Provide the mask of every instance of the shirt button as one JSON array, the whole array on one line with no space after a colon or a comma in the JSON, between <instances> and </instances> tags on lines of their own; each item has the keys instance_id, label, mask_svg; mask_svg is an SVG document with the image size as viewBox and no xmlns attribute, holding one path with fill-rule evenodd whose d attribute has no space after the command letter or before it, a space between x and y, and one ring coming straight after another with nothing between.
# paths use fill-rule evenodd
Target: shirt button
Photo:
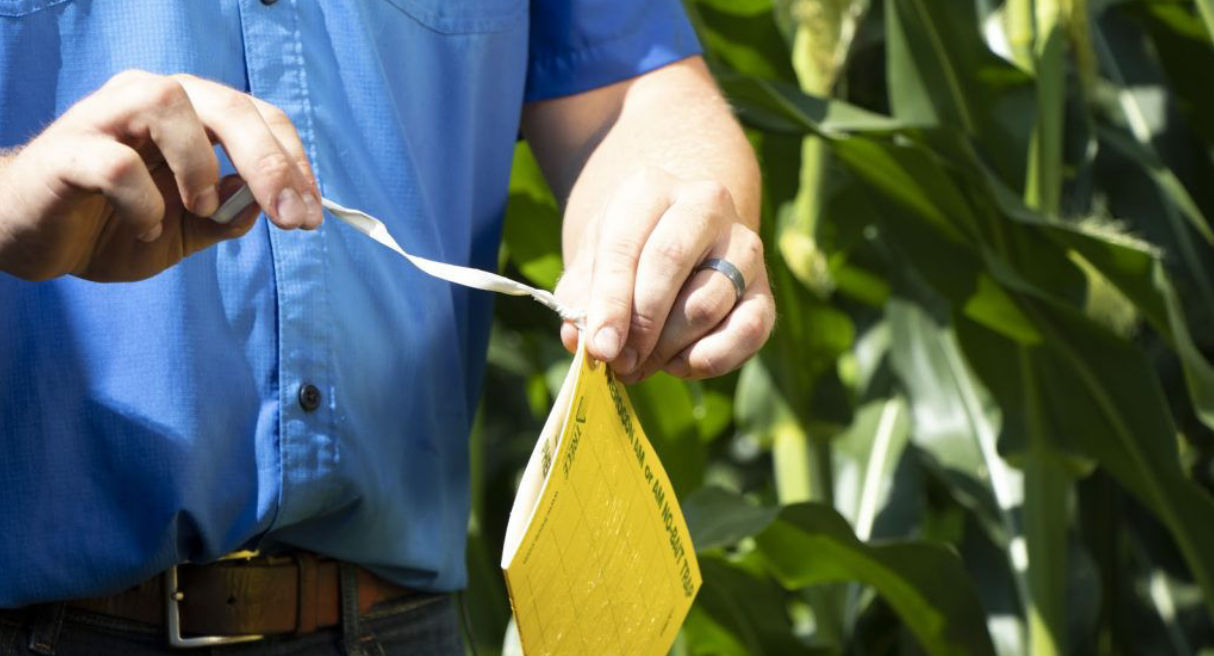
<instances>
[{"instance_id":1,"label":"shirt button","mask_svg":"<svg viewBox=\"0 0 1214 656\"><path fill-rule=\"evenodd\" d=\"M314 385L309 383L300 386L298 397L300 407L306 412L311 412L316 410L321 404L321 391Z\"/></svg>"},{"instance_id":2,"label":"shirt button","mask_svg":"<svg viewBox=\"0 0 1214 656\"><path fill-rule=\"evenodd\" d=\"M268 6L275 4L276 0L261 0L261 4Z\"/></svg>"}]
</instances>

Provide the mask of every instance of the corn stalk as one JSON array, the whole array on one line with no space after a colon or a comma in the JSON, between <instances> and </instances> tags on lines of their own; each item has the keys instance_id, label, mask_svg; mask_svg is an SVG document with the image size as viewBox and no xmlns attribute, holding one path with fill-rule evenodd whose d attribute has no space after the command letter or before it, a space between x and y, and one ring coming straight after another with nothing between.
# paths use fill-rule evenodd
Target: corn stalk
<instances>
[{"instance_id":1,"label":"corn stalk","mask_svg":"<svg viewBox=\"0 0 1214 656\"><path fill-rule=\"evenodd\" d=\"M866 0L794 0L787 6L795 26L792 53L792 62L802 91L815 96L830 96L840 73L860 19L868 4ZM823 185L830 164L826 146L819 137L806 137L802 146L801 183L790 215L786 218L778 239L779 250L795 276L805 285L823 297L833 289L825 257L818 247L814 236L823 206Z\"/></svg>"},{"instance_id":2,"label":"corn stalk","mask_svg":"<svg viewBox=\"0 0 1214 656\"><path fill-rule=\"evenodd\" d=\"M808 94L823 97L831 96L867 1L863 0L794 0L787 6L795 27L791 59L801 89ZM799 189L790 212L783 220L778 237L778 247L791 272L812 291L824 297L834 288L825 258L815 239L816 229L824 209L825 184L830 166L829 145L819 137L809 136L803 139ZM799 479L810 482L806 487L790 486L811 499L834 505L831 444L827 436L808 434L806 443L777 444L773 452L781 478L787 481ZM830 585L807 591L807 598L814 612L818 639L842 645L847 635L849 590L845 586ZM806 467L801 473L791 471L797 464Z\"/></svg>"},{"instance_id":3,"label":"corn stalk","mask_svg":"<svg viewBox=\"0 0 1214 656\"><path fill-rule=\"evenodd\" d=\"M1062 144L1066 89L1066 27L1063 0L1035 0L1035 35L1033 53L1034 69L1037 74L1037 120L1030 145L1029 167L1025 195L1027 205L1050 216L1057 216L1059 207L1063 175Z\"/></svg>"},{"instance_id":4,"label":"corn stalk","mask_svg":"<svg viewBox=\"0 0 1214 656\"><path fill-rule=\"evenodd\" d=\"M1022 68L1030 71L1034 69L1033 46L1034 27L1033 12L1033 0L1007 0L1004 9L1005 30L1013 61Z\"/></svg>"},{"instance_id":5,"label":"corn stalk","mask_svg":"<svg viewBox=\"0 0 1214 656\"><path fill-rule=\"evenodd\" d=\"M1024 527L1028 559L1028 598L1026 602L1030 653L1049 656L1067 652L1066 623L1066 593L1068 501L1072 492L1069 476L1060 455L1053 450L1040 420L1041 407L1027 407L1028 449L1025 462L1025 488ZM1029 44L1029 70L1036 72L1037 116L1029 147L1028 167L1024 196L1026 204L1049 217L1058 218L1063 176L1063 136L1066 93L1066 55L1069 0L1016 0L1011 3L1009 16L1013 54L1018 60L1025 56L1025 46ZM1019 346L1022 377L1026 385L1036 385L1025 348ZM1031 16L1031 38L1026 41L1024 21ZM1040 398L1033 390L1026 390L1025 399Z\"/></svg>"},{"instance_id":6,"label":"corn stalk","mask_svg":"<svg viewBox=\"0 0 1214 656\"><path fill-rule=\"evenodd\" d=\"M792 61L802 91L817 96L829 96L844 65L846 55L861 16L867 5L866 0L793 0L785 6L794 23ZM808 288L825 297L832 288L825 257L815 241L815 232L823 210L824 183L830 163L827 145L820 138L812 136L802 142L801 183L796 197L780 228L778 246L791 271ZM788 449L797 456L792 462L805 465L804 476L797 476L786 463L781 466L784 480L800 478L811 482L804 490L812 500L830 502L832 493L828 482L832 480L829 445L825 439L810 435L808 444L788 445Z\"/></svg>"}]
</instances>

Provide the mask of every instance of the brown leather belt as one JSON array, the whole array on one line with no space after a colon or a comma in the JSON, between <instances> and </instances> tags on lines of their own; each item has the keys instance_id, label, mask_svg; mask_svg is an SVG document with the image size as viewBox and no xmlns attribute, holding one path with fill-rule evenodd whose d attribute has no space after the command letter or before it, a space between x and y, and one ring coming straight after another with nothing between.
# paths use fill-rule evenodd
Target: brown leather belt
<instances>
[{"instance_id":1,"label":"brown leather belt","mask_svg":"<svg viewBox=\"0 0 1214 656\"><path fill-rule=\"evenodd\" d=\"M68 606L154 625L165 626L173 604L180 610L180 634L203 634L215 636L261 635L294 633L303 634L338 625L341 621L340 562L305 552L295 552L285 556L259 556L245 560L224 560L204 565L182 565L176 568L176 604L169 597L172 576L163 575L112 596L71 601ZM356 568L359 612L363 614L379 603L411 595L413 590L389 583L363 568Z\"/></svg>"}]
</instances>

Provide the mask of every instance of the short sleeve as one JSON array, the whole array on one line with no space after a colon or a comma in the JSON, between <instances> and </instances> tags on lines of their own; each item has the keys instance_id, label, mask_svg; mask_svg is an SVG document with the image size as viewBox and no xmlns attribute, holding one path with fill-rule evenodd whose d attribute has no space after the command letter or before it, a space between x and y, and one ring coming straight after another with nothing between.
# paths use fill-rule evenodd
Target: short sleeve
<instances>
[{"instance_id":1,"label":"short sleeve","mask_svg":"<svg viewBox=\"0 0 1214 656\"><path fill-rule=\"evenodd\" d=\"M679 0L531 0L529 53L525 100L534 101L579 93L636 76L700 52L700 46Z\"/></svg>"}]
</instances>

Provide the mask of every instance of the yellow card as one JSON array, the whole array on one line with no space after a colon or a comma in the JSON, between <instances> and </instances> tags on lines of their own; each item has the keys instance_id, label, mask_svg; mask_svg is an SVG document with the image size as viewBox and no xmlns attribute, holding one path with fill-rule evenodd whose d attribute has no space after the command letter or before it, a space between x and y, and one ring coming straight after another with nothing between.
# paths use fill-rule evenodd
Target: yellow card
<instances>
[{"instance_id":1,"label":"yellow card","mask_svg":"<svg viewBox=\"0 0 1214 656\"><path fill-rule=\"evenodd\" d=\"M524 653L530 656L577 654L663 655L668 652L700 586L701 577L687 528L667 475L645 435L623 388L605 365L592 361L581 344L523 475L507 528L502 564Z\"/></svg>"}]
</instances>

